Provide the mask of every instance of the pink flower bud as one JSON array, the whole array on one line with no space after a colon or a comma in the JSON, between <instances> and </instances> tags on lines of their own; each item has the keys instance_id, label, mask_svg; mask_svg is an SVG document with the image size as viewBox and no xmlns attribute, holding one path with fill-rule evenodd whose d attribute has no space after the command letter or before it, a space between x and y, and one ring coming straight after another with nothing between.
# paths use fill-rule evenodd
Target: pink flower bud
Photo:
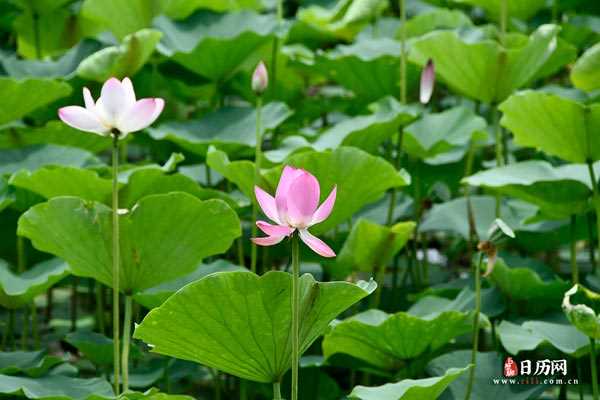
<instances>
[{"instance_id":1,"label":"pink flower bud","mask_svg":"<svg viewBox=\"0 0 600 400\"><path fill-rule=\"evenodd\" d=\"M268 86L268 72L265 65L263 61L260 62L255 69L252 76L252 89L256 94L260 94L264 93Z\"/></svg>"},{"instance_id":2,"label":"pink flower bud","mask_svg":"<svg viewBox=\"0 0 600 400\"><path fill-rule=\"evenodd\" d=\"M429 59L425 67L422 72L421 76L420 89L420 102L423 104L427 104L430 100L434 89L435 79L435 69L434 64L432 59Z\"/></svg>"}]
</instances>

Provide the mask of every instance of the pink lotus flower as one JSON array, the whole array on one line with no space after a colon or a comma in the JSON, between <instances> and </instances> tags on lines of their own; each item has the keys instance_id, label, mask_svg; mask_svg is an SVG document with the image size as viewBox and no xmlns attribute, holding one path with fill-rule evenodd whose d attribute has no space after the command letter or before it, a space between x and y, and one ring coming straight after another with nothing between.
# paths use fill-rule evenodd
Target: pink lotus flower
<instances>
[{"instance_id":1,"label":"pink lotus flower","mask_svg":"<svg viewBox=\"0 0 600 400\"><path fill-rule=\"evenodd\" d=\"M84 87L83 92L85 107L75 106L61 107L58 112L60 119L68 125L79 130L105 135L117 129L121 138L125 137L128 133L138 131L145 128L154 122L163 110L164 100L160 98L145 98L136 101L134 89L130 78L125 78L121 81L115 78L110 78L103 85L99 99L95 103L88 88Z\"/></svg>"},{"instance_id":2,"label":"pink lotus flower","mask_svg":"<svg viewBox=\"0 0 600 400\"><path fill-rule=\"evenodd\" d=\"M429 59L425 67L422 72L421 76L420 87L420 102L423 104L427 104L431 98L434 89L435 79L435 67L432 59Z\"/></svg>"},{"instance_id":3,"label":"pink lotus flower","mask_svg":"<svg viewBox=\"0 0 600 400\"><path fill-rule=\"evenodd\" d=\"M263 221L256 221L257 227L269 236L251 239L255 244L263 246L275 245L298 230L300 239L316 253L325 257L335 257L335 252L321 240L308 232L308 228L323 221L330 215L335 202L337 189L335 186L324 202L319 207L320 187L318 180L311 174L305 170L286 166L283 171L274 198L259 187L255 185L255 192L256 198L265 215L277 225L273 225Z\"/></svg>"},{"instance_id":4,"label":"pink lotus flower","mask_svg":"<svg viewBox=\"0 0 600 400\"><path fill-rule=\"evenodd\" d=\"M255 69L252 76L252 80L251 85L254 92L260 95L260 94L264 93L268 86L268 73L265 65L263 61L260 62Z\"/></svg>"}]
</instances>

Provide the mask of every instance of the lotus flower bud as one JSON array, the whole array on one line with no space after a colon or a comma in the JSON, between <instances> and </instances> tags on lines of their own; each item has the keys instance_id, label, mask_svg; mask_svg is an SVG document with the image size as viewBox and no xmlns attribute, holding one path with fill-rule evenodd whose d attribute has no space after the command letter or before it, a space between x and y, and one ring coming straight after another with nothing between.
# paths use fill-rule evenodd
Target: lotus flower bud
<instances>
[{"instance_id":1,"label":"lotus flower bud","mask_svg":"<svg viewBox=\"0 0 600 400\"><path fill-rule=\"evenodd\" d=\"M433 92L435 81L435 69L434 64L432 59L429 59L425 67L422 72L421 76L420 89L420 102L423 104L427 104L430 100Z\"/></svg>"},{"instance_id":2,"label":"lotus flower bud","mask_svg":"<svg viewBox=\"0 0 600 400\"><path fill-rule=\"evenodd\" d=\"M256 94L260 95L265 92L268 86L268 72L265 65L263 61L260 62L255 69L252 76L252 89Z\"/></svg>"}]
</instances>

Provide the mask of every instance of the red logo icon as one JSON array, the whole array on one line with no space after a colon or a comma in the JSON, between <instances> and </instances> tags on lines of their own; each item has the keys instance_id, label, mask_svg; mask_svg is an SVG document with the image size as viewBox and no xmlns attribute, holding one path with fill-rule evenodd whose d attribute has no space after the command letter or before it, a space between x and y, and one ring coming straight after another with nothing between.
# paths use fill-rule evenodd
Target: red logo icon
<instances>
[{"instance_id":1,"label":"red logo icon","mask_svg":"<svg viewBox=\"0 0 600 400\"><path fill-rule=\"evenodd\" d=\"M516 363L512 358L513 357L507 357L504 363L504 376L507 377L513 377L518 375L518 367Z\"/></svg>"}]
</instances>

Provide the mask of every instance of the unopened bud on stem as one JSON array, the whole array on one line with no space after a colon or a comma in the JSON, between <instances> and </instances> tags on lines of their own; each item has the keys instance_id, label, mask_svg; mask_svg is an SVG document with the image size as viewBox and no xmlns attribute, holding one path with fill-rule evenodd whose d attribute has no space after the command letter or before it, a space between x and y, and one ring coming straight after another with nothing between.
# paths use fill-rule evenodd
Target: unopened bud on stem
<instances>
[{"instance_id":1,"label":"unopened bud on stem","mask_svg":"<svg viewBox=\"0 0 600 400\"><path fill-rule=\"evenodd\" d=\"M259 95L263 94L266 90L268 86L268 73L265 65L263 61L260 62L255 69L252 76L252 89L255 93Z\"/></svg>"}]
</instances>

